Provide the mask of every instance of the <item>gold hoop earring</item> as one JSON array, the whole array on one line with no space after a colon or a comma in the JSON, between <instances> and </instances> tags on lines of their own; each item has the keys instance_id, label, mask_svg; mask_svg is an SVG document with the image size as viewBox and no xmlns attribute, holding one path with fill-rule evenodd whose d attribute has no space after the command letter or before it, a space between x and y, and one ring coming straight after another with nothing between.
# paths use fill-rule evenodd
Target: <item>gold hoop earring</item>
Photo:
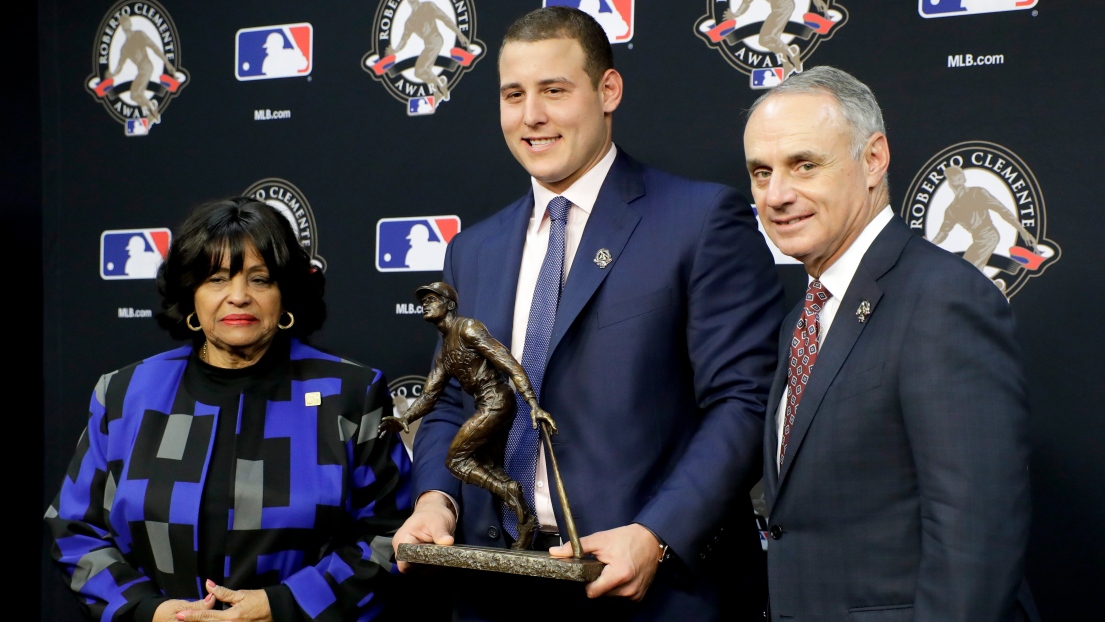
<instances>
[{"instance_id":1,"label":"gold hoop earring","mask_svg":"<svg viewBox=\"0 0 1105 622\"><path fill-rule=\"evenodd\" d=\"M291 312L286 311L282 312L287 315L289 319L288 318L287 324L282 324L278 323L278 328L284 330L291 328L294 324L295 320L294 316Z\"/></svg>"},{"instance_id":2,"label":"gold hoop earring","mask_svg":"<svg viewBox=\"0 0 1105 622\"><path fill-rule=\"evenodd\" d=\"M185 321L186 325L191 331L196 332L202 330L202 325L193 326L191 323L191 319L197 315L194 311L187 316Z\"/></svg>"}]
</instances>

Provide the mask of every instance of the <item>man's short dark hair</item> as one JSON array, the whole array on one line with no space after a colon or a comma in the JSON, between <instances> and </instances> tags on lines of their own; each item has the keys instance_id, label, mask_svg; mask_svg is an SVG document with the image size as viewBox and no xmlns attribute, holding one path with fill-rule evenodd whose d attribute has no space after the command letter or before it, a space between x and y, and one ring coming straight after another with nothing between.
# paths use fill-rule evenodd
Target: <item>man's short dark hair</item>
<instances>
[{"instance_id":1,"label":"man's short dark hair","mask_svg":"<svg viewBox=\"0 0 1105 622\"><path fill-rule=\"evenodd\" d=\"M228 257L231 277L242 271L248 244L255 247L279 288L283 308L295 315L294 325L286 332L291 336L305 337L321 327L326 315L323 272L313 265L287 219L269 205L250 197L237 197L203 204L191 212L172 239L167 257L158 270L157 281L162 310L156 315L159 325L177 339L200 339L203 333L191 332L185 324L186 317L194 311L194 291L209 277L220 269L225 253Z\"/></svg>"},{"instance_id":2,"label":"man's short dark hair","mask_svg":"<svg viewBox=\"0 0 1105 622\"><path fill-rule=\"evenodd\" d=\"M584 54L584 68L591 79L593 87L597 88L605 72L614 67L612 49L606 32L591 15L577 9L563 6L551 6L534 10L522 16L509 27L503 39L499 52L500 59L503 47L512 42L534 42L564 38L575 40L579 43Z\"/></svg>"}]
</instances>

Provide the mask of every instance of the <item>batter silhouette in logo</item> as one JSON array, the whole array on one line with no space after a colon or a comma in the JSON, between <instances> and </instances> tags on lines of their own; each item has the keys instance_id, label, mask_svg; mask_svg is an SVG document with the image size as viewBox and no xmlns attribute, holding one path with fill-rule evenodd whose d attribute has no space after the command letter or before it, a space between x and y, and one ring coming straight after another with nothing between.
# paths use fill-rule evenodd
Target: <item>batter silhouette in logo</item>
<instances>
[{"instance_id":1,"label":"batter silhouette in logo","mask_svg":"<svg viewBox=\"0 0 1105 622\"><path fill-rule=\"evenodd\" d=\"M405 257L405 262L407 267L414 270L440 270L444 263L444 258L447 245L442 241L431 241L429 228L422 224L415 224L411 228L407 238L410 243L410 248Z\"/></svg>"},{"instance_id":2,"label":"batter silhouette in logo","mask_svg":"<svg viewBox=\"0 0 1105 622\"><path fill-rule=\"evenodd\" d=\"M1037 244L1037 240L1019 221L1013 212L984 188L979 186L972 187L966 185L966 175L962 168L957 166L948 166L945 173L948 183L956 196L947 207L940 228L931 241L939 246L957 224L962 227L971 235L972 242L963 254L963 258L974 265L980 270L986 268L1000 240L1000 235L990 216L991 211L995 212L1006 222L1015 227L1020 237L1033 250ZM1014 263L1011 267L1013 272L1019 271L1020 267ZM995 280L999 287L1003 285Z\"/></svg>"},{"instance_id":3,"label":"batter silhouette in logo","mask_svg":"<svg viewBox=\"0 0 1105 622\"><path fill-rule=\"evenodd\" d=\"M166 71L172 73L178 81L184 81L184 74L177 71L160 47L144 31L135 29L130 15L124 15L120 20L120 27L123 33L124 41L119 53L117 63L105 76L104 81L112 80L124 70L127 62L133 63L138 73L133 79L128 92L130 97L152 123L159 123L158 101L149 99L146 94L151 78L154 74L155 68L149 56L151 52L164 63Z\"/></svg>"},{"instance_id":4,"label":"batter silhouette in logo","mask_svg":"<svg viewBox=\"0 0 1105 622\"><path fill-rule=\"evenodd\" d=\"M770 12L768 16L763 22L759 33L758 42L761 46L775 54L783 69L784 78L795 72L801 72L803 68L803 63L798 45L784 43L782 36L785 28L794 10L794 0L766 0L770 7ZM723 19L735 21L745 14L753 0L744 0L736 11L726 10L723 14ZM827 0L813 0L819 11L825 14L828 10Z\"/></svg>"},{"instance_id":5,"label":"batter silhouette in logo","mask_svg":"<svg viewBox=\"0 0 1105 622\"><path fill-rule=\"evenodd\" d=\"M141 236L135 235L128 242L126 249L129 256L124 267L124 272L128 277L137 278L155 278L163 258L159 252L152 250L147 250L146 242Z\"/></svg>"},{"instance_id":6,"label":"batter silhouette in logo","mask_svg":"<svg viewBox=\"0 0 1105 622\"><path fill-rule=\"evenodd\" d=\"M602 28L607 36L609 43L614 44L629 43L633 37L635 6L636 0L543 0L544 7L553 7L557 6L575 8L590 15Z\"/></svg>"},{"instance_id":7,"label":"batter silhouette in logo","mask_svg":"<svg viewBox=\"0 0 1105 622\"><path fill-rule=\"evenodd\" d=\"M600 10L600 0L580 0L578 8L592 16L602 27L611 42L616 42L617 38L625 36L629 31L629 25L626 20L618 11L612 1L608 0L606 4L609 10L604 12Z\"/></svg>"},{"instance_id":8,"label":"batter silhouette in logo","mask_svg":"<svg viewBox=\"0 0 1105 622\"><path fill-rule=\"evenodd\" d=\"M385 56L391 56L403 51L412 35L416 35L422 40L423 48L415 61L414 70L415 77L431 87L437 94L441 101L448 101L450 97L447 77L435 75L434 66L439 55L448 52L443 38L438 28L439 22L454 33L462 46L467 47L469 43L468 39L449 16L432 2L419 0L407 0L412 12L407 19L404 32L400 40L394 48L389 45L385 52Z\"/></svg>"},{"instance_id":9,"label":"batter silhouette in logo","mask_svg":"<svg viewBox=\"0 0 1105 622\"><path fill-rule=\"evenodd\" d=\"M292 47L285 47L285 40L283 35L277 32L273 32L268 35L264 44L266 55L262 65L262 73L271 77L285 77L298 75L299 72L307 68L309 61L301 51Z\"/></svg>"}]
</instances>

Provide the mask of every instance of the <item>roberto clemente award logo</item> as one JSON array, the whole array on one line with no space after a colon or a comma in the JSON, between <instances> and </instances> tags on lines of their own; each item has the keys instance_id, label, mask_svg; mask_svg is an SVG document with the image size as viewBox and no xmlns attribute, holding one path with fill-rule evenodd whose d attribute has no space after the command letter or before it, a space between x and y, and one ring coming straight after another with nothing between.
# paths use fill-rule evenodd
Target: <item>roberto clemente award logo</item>
<instances>
[{"instance_id":1,"label":"roberto clemente award logo","mask_svg":"<svg viewBox=\"0 0 1105 622\"><path fill-rule=\"evenodd\" d=\"M301 244L311 257L311 264L316 268L325 272L326 268L326 261L318 252L318 240L313 211L304 194L292 182L279 178L268 178L257 181L244 191L242 196L249 196L266 203L273 207L290 222Z\"/></svg>"},{"instance_id":2,"label":"roberto clemente award logo","mask_svg":"<svg viewBox=\"0 0 1105 622\"><path fill-rule=\"evenodd\" d=\"M700 18L695 26L695 33L711 47L717 49L731 66L749 76L750 87L754 89L768 89L780 83L793 73L800 73L822 40L830 39L848 19L848 11L835 0L735 0L728 1L707 0L707 14Z\"/></svg>"},{"instance_id":3,"label":"roberto clemente award logo","mask_svg":"<svg viewBox=\"0 0 1105 622\"><path fill-rule=\"evenodd\" d=\"M155 1L133 2L124 0L111 7L101 23L93 47L93 74L86 79L86 88L124 128L126 136L144 136L161 120L171 101L188 82L188 74L180 65L180 43L176 28L165 9Z\"/></svg>"},{"instance_id":4,"label":"roberto clemente award logo","mask_svg":"<svg viewBox=\"0 0 1105 622\"><path fill-rule=\"evenodd\" d=\"M962 257L983 272L1009 298L1016 294L1029 279L1040 275L1060 258L1060 247L1046 237L1047 213L1043 194L1033 173L1015 153L1000 145L983 141L969 141L952 145L931 158L917 174L910 186L900 214L912 228L937 245Z\"/></svg>"},{"instance_id":5,"label":"roberto clemente award logo","mask_svg":"<svg viewBox=\"0 0 1105 622\"><path fill-rule=\"evenodd\" d=\"M414 116L433 114L442 103L451 100L453 90L464 74L473 68L485 54L486 46L476 38L476 13L473 1L455 2L444 0L380 0L372 29L373 48L362 58L361 66L372 78L383 83L390 95L407 106L407 115Z\"/></svg>"}]
</instances>

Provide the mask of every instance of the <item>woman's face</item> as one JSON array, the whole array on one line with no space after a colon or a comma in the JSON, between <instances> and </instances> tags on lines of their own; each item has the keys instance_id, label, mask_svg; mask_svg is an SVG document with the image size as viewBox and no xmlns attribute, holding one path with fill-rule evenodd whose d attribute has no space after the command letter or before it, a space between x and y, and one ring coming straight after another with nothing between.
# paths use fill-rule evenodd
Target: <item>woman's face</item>
<instances>
[{"instance_id":1,"label":"woman's face","mask_svg":"<svg viewBox=\"0 0 1105 622\"><path fill-rule=\"evenodd\" d=\"M209 344L208 362L218 365L211 357L210 347L231 354L236 358L254 359L264 352L278 329L279 320L283 310L280 289L271 278L266 265L253 244L247 243L242 270L234 276L229 275L229 251L224 249L222 267L196 288L194 295L195 312Z\"/></svg>"}]
</instances>

